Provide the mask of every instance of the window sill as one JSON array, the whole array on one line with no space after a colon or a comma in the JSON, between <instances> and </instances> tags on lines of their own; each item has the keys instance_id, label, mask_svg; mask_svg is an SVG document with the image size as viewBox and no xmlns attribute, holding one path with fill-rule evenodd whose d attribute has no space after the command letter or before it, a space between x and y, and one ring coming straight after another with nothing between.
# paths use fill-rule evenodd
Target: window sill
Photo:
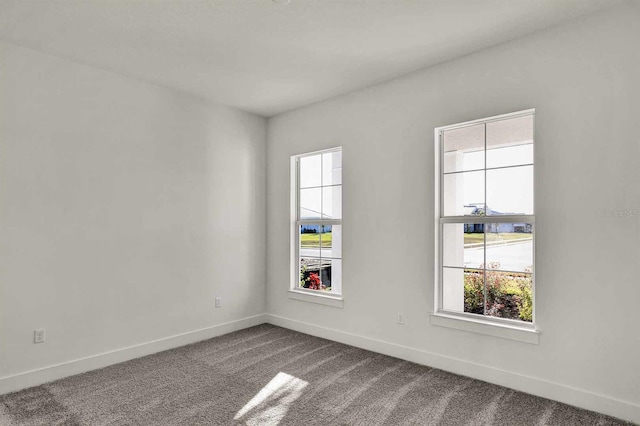
<instances>
[{"instance_id":1,"label":"window sill","mask_svg":"<svg viewBox=\"0 0 640 426\"><path fill-rule=\"evenodd\" d=\"M318 294L313 293L305 291L295 290L288 290L288 297L291 299L308 302L315 303L338 308L343 308L343 301L342 297L338 295Z\"/></svg>"},{"instance_id":2,"label":"window sill","mask_svg":"<svg viewBox=\"0 0 640 426\"><path fill-rule=\"evenodd\" d=\"M471 318L461 317L440 312L431 314L431 324L434 325L493 336L526 343L535 344L539 344L539 331L530 328L520 327L515 325L495 323Z\"/></svg>"}]
</instances>

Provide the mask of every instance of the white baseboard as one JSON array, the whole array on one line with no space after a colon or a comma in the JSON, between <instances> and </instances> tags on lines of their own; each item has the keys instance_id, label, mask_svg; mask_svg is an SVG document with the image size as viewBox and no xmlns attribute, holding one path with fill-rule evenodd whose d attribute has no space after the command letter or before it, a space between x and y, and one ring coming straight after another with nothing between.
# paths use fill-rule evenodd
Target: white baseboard
<instances>
[{"instance_id":1,"label":"white baseboard","mask_svg":"<svg viewBox=\"0 0 640 426\"><path fill-rule=\"evenodd\" d=\"M265 314L266 322L278 326L383 354L488 382L589 410L605 414L625 420L640 424L640 405L560 384L495 368L410 347L324 327L301 321L270 314Z\"/></svg>"},{"instance_id":2,"label":"white baseboard","mask_svg":"<svg viewBox=\"0 0 640 426\"><path fill-rule=\"evenodd\" d=\"M640 424L640 405L560 384L426 351L414 348L320 326L271 314L262 314L140 344L0 378L0 395L74 375L203 340L264 323L268 323L304 333L357 347L481 380L597 412Z\"/></svg>"},{"instance_id":3,"label":"white baseboard","mask_svg":"<svg viewBox=\"0 0 640 426\"><path fill-rule=\"evenodd\" d=\"M57 364L0 378L0 395L49 382L55 380L89 371L174 348L204 340L257 325L265 323L267 317L263 314L253 316L200 329L144 343Z\"/></svg>"}]
</instances>

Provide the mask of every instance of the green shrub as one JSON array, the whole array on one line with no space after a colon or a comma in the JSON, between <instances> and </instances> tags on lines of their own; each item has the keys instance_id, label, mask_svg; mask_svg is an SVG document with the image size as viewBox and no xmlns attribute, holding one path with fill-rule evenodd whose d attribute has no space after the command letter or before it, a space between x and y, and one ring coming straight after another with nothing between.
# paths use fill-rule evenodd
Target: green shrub
<instances>
[{"instance_id":1,"label":"green shrub","mask_svg":"<svg viewBox=\"0 0 640 426\"><path fill-rule=\"evenodd\" d=\"M488 263L485 272L474 270L464 270L464 308L465 312L480 314L484 314L486 309L486 314L491 316L515 319L531 322L533 305L532 282L531 275L527 273L520 274L516 273L499 271L500 264L496 262ZM485 281L486 283L486 302L485 299Z\"/></svg>"}]
</instances>

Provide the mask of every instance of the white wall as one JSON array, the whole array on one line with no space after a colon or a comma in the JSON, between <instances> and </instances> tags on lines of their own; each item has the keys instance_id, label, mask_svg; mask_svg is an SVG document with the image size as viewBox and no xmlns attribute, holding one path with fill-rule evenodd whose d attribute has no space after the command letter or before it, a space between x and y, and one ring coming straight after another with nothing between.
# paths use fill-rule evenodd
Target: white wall
<instances>
[{"instance_id":1,"label":"white wall","mask_svg":"<svg viewBox=\"0 0 640 426\"><path fill-rule=\"evenodd\" d=\"M373 87L277 116L268 122L268 191L267 308L274 322L312 333L375 348L406 357L640 422L640 286L637 279L640 260L640 105L640 4L636 3L624 9L592 17L434 67ZM537 323L542 335L538 346L429 324L429 313L433 311L434 207L434 128L440 126L536 107L536 214ZM344 219L343 309L289 299L289 161L290 155L343 145ZM630 210L632 217L604 216L603 210ZM396 325L396 313L403 312L406 324Z\"/></svg>"},{"instance_id":2,"label":"white wall","mask_svg":"<svg viewBox=\"0 0 640 426\"><path fill-rule=\"evenodd\" d=\"M75 372L73 368L31 380L10 380L6 378L33 370L200 329L194 336L127 353L124 358L211 335L231 328L200 330L265 313L265 173L266 119L232 109L213 105L166 89L5 43L0 44L0 381L0 391ZM33 345L33 329L46 328L46 343ZM81 368L90 368L123 359L117 356ZM222 307L214 310L214 296L222 297Z\"/></svg>"}]
</instances>

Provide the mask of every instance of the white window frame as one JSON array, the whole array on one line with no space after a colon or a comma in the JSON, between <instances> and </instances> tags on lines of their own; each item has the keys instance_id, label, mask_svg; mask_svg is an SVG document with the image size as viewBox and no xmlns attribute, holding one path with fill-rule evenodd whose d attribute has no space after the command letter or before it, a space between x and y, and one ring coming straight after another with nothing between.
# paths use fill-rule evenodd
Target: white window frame
<instances>
[{"instance_id":1,"label":"white window frame","mask_svg":"<svg viewBox=\"0 0 640 426\"><path fill-rule=\"evenodd\" d=\"M503 120L532 115L534 124L533 149L535 153L535 109L525 110L436 128L434 133L435 147L435 250L435 259L434 311L431 316L431 324L484 334L530 343L537 344L539 332L536 327L535 266L535 191L533 187L533 214L529 215L454 216L444 216L443 188L444 184L443 173L443 136L445 131ZM443 264L442 259L443 253L442 228L445 223L515 223L513 222L531 223L533 244L532 291L533 306L532 311L532 322L528 322L477 314L453 311L443 309ZM533 170L535 184L535 154L534 155ZM487 168L485 163L483 170L486 172Z\"/></svg>"},{"instance_id":2,"label":"white window frame","mask_svg":"<svg viewBox=\"0 0 640 426\"><path fill-rule=\"evenodd\" d=\"M342 225L342 219L303 219L299 218L300 182L299 169L300 159L306 157L324 154L333 152L342 151L342 147L336 147L327 149L295 155L291 157L291 251L291 257L290 266L291 274L289 290L289 298L304 301L342 308L343 304L342 292L331 291L311 290L300 287L300 255L299 251L300 245L300 226L305 224L314 225ZM340 258L342 261L342 254Z\"/></svg>"}]
</instances>

